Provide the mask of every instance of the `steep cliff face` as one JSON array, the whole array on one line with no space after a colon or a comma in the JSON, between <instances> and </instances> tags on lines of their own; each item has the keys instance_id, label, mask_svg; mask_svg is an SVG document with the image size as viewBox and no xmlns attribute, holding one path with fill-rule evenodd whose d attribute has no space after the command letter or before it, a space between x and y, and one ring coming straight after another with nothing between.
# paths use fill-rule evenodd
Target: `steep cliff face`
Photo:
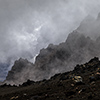
<instances>
[{"instance_id":1,"label":"steep cliff face","mask_svg":"<svg viewBox=\"0 0 100 100\"><path fill-rule=\"evenodd\" d=\"M98 46L100 45L99 38L95 41L89 38L90 37L85 37L84 35L77 32L78 31L73 31L68 37L66 41L65 42L58 45L55 45L51 44L45 49L40 50L40 52L38 56L36 57L36 61L34 65L28 61L24 59L20 59L16 61L15 62L14 66L12 67L11 72L10 70L6 79L6 82L12 84L21 84L28 79L30 79L36 81L44 79L47 79L54 75L54 74L71 70L73 70L75 65L83 63L87 61L93 57L96 56L100 56L100 48Z\"/></svg>"},{"instance_id":2,"label":"steep cliff face","mask_svg":"<svg viewBox=\"0 0 100 100\"><path fill-rule=\"evenodd\" d=\"M0 100L99 100L100 96L100 62L99 58L95 57L94 58L89 61L89 62L79 65L77 65L75 66L73 71L66 72L64 73L60 73L53 76L48 80L44 80L37 82L33 82L35 81L28 80L18 87L14 85L15 86L7 85L5 84L0 86Z\"/></svg>"},{"instance_id":3,"label":"steep cliff face","mask_svg":"<svg viewBox=\"0 0 100 100\"><path fill-rule=\"evenodd\" d=\"M48 79L49 78L55 74L60 72L61 73L66 71L73 70L75 65L83 63L87 61L93 57L96 56L100 57L100 38L99 34L95 35L97 36L97 40L96 38L94 39L89 37L83 34L85 34L84 32L86 32L90 34L90 32L92 32L91 35L93 35L93 33L98 31L99 29L99 27L93 27L95 22L97 26L99 25L99 20L97 24L96 22L99 18L98 16L98 19L94 21L91 17L91 19L86 18L76 30L69 34L69 35L66 41L58 45L56 45L50 44L47 48L40 50L40 52L38 56L37 55L36 60L34 64L34 65L26 60L21 59L15 62L15 63L10 72L9 72L7 77L6 80L7 83L21 84L22 83L28 79L30 79L36 81L44 79ZM87 20L89 21L86 21ZM90 31L87 31L88 30Z\"/></svg>"},{"instance_id":4,"label":"steep cliff face","mask_svg":"<svg viewBox=\"0 0 100 100\"><path fill-rule=\"evenodd\" d=\"M48 78L50 76L54 75L56 73L72 70L74 68L73 66L79 63L80 64L85 62L95 56L100 56L100 51L99 53L100 48L98 48L97 43L93 40L92 40L88 37L86 37L82 34L81 34L76 31L75 31L69 35L65 43L62 43L57 46L51 45L46 48L47 49L42 49L36 59L35 66L38 67L39 72L40 71L42 71L43 75L40 76L45 76L45 75L47 76L43 78Z\"/></svg>"},{"instance_id":5,"label":"steep cliff face","mask_svg":"<svg viewBox=\"0 0 100 100\"><path fill-rule=\"evenodd\" d=\"M4 82L7 82L9 84L22 84L22 82L29 79L28 74L30 69L30 72L33 66L32 62L31 64L27 59L24 59L20 58L19 60L15 61L15 62L11 70L10 72L9 70L7 77L6 76L6 81Z\"/></svg>"}]
</instances>

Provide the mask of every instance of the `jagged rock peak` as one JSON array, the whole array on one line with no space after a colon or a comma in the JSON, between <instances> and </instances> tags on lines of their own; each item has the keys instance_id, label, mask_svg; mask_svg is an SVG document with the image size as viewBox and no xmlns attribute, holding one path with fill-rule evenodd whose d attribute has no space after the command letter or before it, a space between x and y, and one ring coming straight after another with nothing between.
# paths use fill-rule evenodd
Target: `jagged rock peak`
<instances>
[{"instance_id":1,"label":"jagged rock peak","mask_svg":"<svg viewBox=\"0 0 100 100\"><path fill-rule=\"evenodd\" d=\"M16 70L15 69L17 70L15 71L20 70L25 67L27 63L28 63L30 62L26 59L20 58L20 59L15 61L14 66L13 65L12 70Z\"/></svg>"},{"instance_id":2,"label":"jagged rock peak","mask_svg":"<svg viewBox=\"0 0 100 100\"><path fill-rule=\"evenodd\" d=\"M8 81L12 81L15 83L17 82L14 82L15 81L17 81L19 84L21 81L25 81L25 75L28 74L27 71L27 69L30 69L31 71L31 69L34 65L26 59L21 58L18 60L16 60L11 70L9 71L7 76L6 79L7 83ZM12 82L10 83L8 84L14 84ZM26 72L23 71L26 70ZM27 77L28 79L28 76ZM22 77L23 77L23 78L22 79ZM20 82L19 82L19 81L20 81Z\"/></svg>"}]
</instances>

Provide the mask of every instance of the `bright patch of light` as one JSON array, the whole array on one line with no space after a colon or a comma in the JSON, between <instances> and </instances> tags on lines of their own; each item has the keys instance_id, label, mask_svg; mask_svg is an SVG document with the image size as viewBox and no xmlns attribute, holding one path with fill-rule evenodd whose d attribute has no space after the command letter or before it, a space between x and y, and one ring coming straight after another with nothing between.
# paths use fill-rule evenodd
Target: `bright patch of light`
<instances>
[{"instance_id":1,"label":"bright patch of light","mask_svg":"<svg viewBox=\"0 0 100 100\"><path fill-rule=\"evenodd\" d=\"M43 26L40 26L33 31L39 31L42 27Z\"/></svg>"}]
</instances>

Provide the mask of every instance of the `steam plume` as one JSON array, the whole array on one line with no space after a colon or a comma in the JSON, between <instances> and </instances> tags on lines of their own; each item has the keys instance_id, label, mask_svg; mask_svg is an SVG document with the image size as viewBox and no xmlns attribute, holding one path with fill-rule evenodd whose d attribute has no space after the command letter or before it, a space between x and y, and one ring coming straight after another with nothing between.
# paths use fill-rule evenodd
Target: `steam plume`
<instances>
[{"instance_id":1,"label":"steam plume","mask_svg":"<svg viewBox=\"0 0 100 100\"><path fill-rule=\"evenodd\" d=\"M58 44L59 43L66 40L67 37L70 32L78 27L80 23L87 15L92 15L90 16L96 17L97 13L99 12L100 6L100 0L83 0L85 1L79 0L8 0L0 0L0 63L7 63L10 67L6 69L6 70L10 70L8 69L11 68L11 65L15 60L21 57L26 58L32 61L33 62L31 59L33 59L35 55L39 52L40 49L45 47L50 43ZM0 76L1 78L1 74Z\"/></svg>"}]
</instances>

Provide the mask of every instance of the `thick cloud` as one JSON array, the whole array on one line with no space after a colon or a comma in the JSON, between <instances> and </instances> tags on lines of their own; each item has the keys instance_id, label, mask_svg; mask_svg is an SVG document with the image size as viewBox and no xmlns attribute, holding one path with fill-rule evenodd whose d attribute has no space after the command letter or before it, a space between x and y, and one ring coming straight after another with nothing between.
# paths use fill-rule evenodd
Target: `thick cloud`
<instances>
[{"instance_id":1,"label":"thick cloud","mask_svg":"<svg viewBox=\"0 0 100 100\"><path fill-rule=\"evenodd\" d=\"M15 60L21 57L22 57L26 58L30 60L31 59L38 53L41 48L46 47L49 43L53 43L56 44L66 40L68 33L69 33L79 26L80 22L88 15L92 15L92 16L96 17L98 12L100 12L99 10L100 8L100 0L74 0L0 0L0 62L3 63L7 63L9 62L10 64Z\"/></svg>"}]
</instances>

